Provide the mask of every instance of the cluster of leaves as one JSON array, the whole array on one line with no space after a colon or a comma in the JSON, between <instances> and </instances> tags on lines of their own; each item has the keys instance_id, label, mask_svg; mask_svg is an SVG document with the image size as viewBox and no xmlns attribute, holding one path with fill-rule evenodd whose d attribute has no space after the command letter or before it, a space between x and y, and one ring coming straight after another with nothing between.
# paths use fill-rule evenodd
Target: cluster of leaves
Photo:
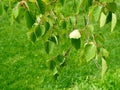
<instances>
[{"instance_id":1,"label":"cluster of leaves","mask_svg":"<svg viewBox=\"0 0 120 90\"><path fill-rule=\"evenodd\" d=\"M51 54L54 49L55 45L60 45L66 43L61 43L62 41L65 42L64 39L66 39L65 36L69 37L71 41L71 45L77 50L80 50L80 61L83 62L88 62L91 60L98 60L98 59L102 60L102 71L101 76L103 77L107 69L106 58L107 58L109 54L107 50L99 43L103 43L103 37L101 34L97 33L96 27L95 27L97 22L99 24L99 28L103 28L107 23L111 22L111 31L113 31L117 22L117 17L115 13L117 9L117 5L115 1L111 0L60 0L23 0L19 1L13 0L15 1L10 1L8 2L12 4L9 4L12 9L11 21L12 25L16 19L16 21L21 21L22 18L25 17L27 27L30 29L27 34L30 41L34 44L40 38L42 38L45 46L45 50L47 54ZM54 71L54 75L58 74L59 69L66 60L66 55L70 54L69 53L68 51L66 54L61 54L61 53L57 55L49 61L49 65L50 69ZM2 15L4 9L6 8L2 1L0 1L0 15ZM71 48L68 48L69 52Z\"/></svg>"}]
</instances>

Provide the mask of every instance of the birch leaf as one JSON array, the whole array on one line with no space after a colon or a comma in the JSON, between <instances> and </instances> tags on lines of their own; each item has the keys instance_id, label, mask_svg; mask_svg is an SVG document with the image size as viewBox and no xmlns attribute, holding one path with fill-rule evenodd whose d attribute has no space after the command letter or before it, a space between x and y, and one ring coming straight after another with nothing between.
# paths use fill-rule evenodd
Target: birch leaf
<instances>
[{"instance_id":1,"label":"birch leaf","mask_svg":"<svg viewBox=\"0 0 120 90\"><path fill-rule=\"evenodd\" d=\"M105 60L106 59L102 58L102 68L101 77L103 78L104 75L107 69L107 65Z\"/></svg>"},{"instance_id":2,"label":"birch leaf","mask_svg":"<svg viewBox=\"0 0 120 90\"><path fill-rule=\"evenodd\" d=\"M112 17L111 28L111 33L113 31L116 25L117 21L117 19L116 14L112 13Z\"/></svg>"}]
</instances>

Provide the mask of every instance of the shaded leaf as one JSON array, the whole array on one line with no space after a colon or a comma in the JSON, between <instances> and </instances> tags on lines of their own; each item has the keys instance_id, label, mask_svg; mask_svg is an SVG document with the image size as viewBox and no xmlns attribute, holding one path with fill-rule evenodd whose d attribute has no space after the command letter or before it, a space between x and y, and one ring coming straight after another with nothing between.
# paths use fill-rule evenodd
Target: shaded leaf
<instances>
[{"instance_id":1,"label":"shaded leaf","mask_svg":"<svg viewBox=\"0 0 120 90\"><path fill-rule=\"evenodd\" d=\"M35 33L37 38L41 36L42 34L42 32L40 26L38 25L35 29Z\"/></svg>"},{"instance_id":2,"label":"shaded leaf","mask_svg":"<svg viewBox=\"0 0 120 90\"><path fill-rule=\"evenodd\" d=\"M85 11L88 11L90 6L92 5L93 0L83 0L81 6L82 4L82 6Z\"/></svg>"},{"instance_id":3,"label":"shaded leaf","mask_svg":"<svg viewBox=\"0 0 120 90\"><path fill-rule=\"evenodd\" d=\"M29 11L26 11L25 14L26 23L28 28L30 29L33 25L35 21Z\"/></svg>"},{"instance_id":4,"label":"shaded leaf","mask_svg":"<svg viewBox=\"0 0 120 90\"><path fill-rule=\"evenodd\" d=\"M45 35L50 28L50 23L49 22L45 22Z\"/></svg>"},{"instance_id":5,"label":"shaded leaf","mask_svg":"<svg viewBox=\"0 0 120 90\"><path fill-rule=\"evenodd\" d=\"M35 43L36 39L36 35L35 35L34 31L31 31L27 33L28 37L32 42L33 43Z\"/></svg>"},{"instance_id":6,"label":"shaded leaf","mask_svg":"<svg viewBox=\"0 0 120 90\"><path fill-rule=\"evenodd\" d=\"M49 60L47 63L48 66L50 70L54 70L56 66L56 62L53 60Z\"/></svg>"},{"instance_id":7,"label":"shaded leaf","mask_svg":"<svg viewBox=\"0 0 120 90\"><path fill-rule=\"evenodd\" d=\"M64 5L65 0L59 0L62 5Z\"/></svg>"},{"instance_id":8,"label":"shaded leaf","mask_svg":"<svg viewBox=\"0 0 120 90\"><path fill-rule=\"evenodd\" d=\"M45 50L47 54L50 54L53 50L54 46L55 46L53 42L49 41L45 42Z\"/></svg>"},{"instance_id":9,"label":"shaded leaf","mask_svg":"<svg viewBox=\"0 0 120 90\"><path fill-rule=\"evenodd\" d=\"M44 2L41 0L37 0L38 5L40 10L40 13L45 14L46 9L46 5L45 2Z\"/></svg>"},{"instance_id":10,"label":"shaded leaf","mask_svg":"<svg viewBox=\"0 0 120 90\"><path fill-rule=\"evenodd\" d=\"M112 21L112 12L109 12L107 16L106 23L108 23Z\"/></svg>"},{"instance_id":11,"label":"shaded leaf","mask_svg":"<svg viewBox=\"0 0 120 90\"><path fill-rule=\"evenodd\" d=\"M65 20L61 20L60 22L60 26L64 29L65 29L67 25Z\"/></svg>"},{"instance_id":12,"label":"shaded leaf","mask_svg":"<svg viewBox=\"0 0 120 90\"><path fill-rule=\"evenodd\" d=\"M115 2L110 2L112 3L107 3L107 9L112 12L116 12L117 8L117 6Z\"/></svg>"},{"instance_id":13,"label":"shaded leaf","mask_svg":"<svg viewBox=\"0 0 120 90\"><path fill-rule=\"evenodd\" d=\"M76 50L80 49L81 42L79 37L79 39L73 39L72 37L71 42L73 46L74 46Z\"/></svg>"},{"instance_id":14,"label":"shaded leaf","mask_svg":"<svg viewBox=\"0 0 120 90\"><path fill-rule=\"evenodd\" d=\"M58 55L56 59L59 65L62 65L65 61L65 59L63 55Z\"/></svg>"},{"instance_id":15,"label":"shaded leaf","mask_svg":"<svg viewBox=\"0 0 120 90\"><path fill-rule=\"evenodd\" d=\"M53 35L48 39L51 41L55 43L56 44L58 44L58 40L56 36L54 35Z\"/></svg>"}]
</instances>

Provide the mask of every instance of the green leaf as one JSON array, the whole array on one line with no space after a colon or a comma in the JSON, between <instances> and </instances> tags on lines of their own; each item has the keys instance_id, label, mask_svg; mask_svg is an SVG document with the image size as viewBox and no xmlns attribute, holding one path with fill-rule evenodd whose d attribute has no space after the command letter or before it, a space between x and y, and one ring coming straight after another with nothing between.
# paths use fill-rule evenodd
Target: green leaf
<instances>
[{"instance_id":1,"label":"green leaf","mask_svg":"<svg viewBox=\"0 0 120 90\"><path fill-rule=\"evenodd\" d=\"M95 21L97 22L99 20L100 16L100 15L102 8L101 6L96 6L94 10L94 12L93 16Z\"/></svg>"},{"instance_id":2,"label":"green leaf","mask_svg":"<svg viewBox=\"0 0 120 90\"><path fill-rule=\"evenodd\" d=\"M58 44L58 40L56 36L56 35L53 34L49 39L51 41L55 43L56 44Z\"/></svg>"},{"instance_id":3,"label":"green leaf","mask_svg":"<svg viewBox=\"0 0 120 90\"><path fill-rule=\"evenodd\" d=\"M54 70L56 66L56 62L53 60L49 60L47 63L48 66L50 70Z\"/></svg>"},{"instance_id":4,"label":"green leaf","mask_svg":"<svg viewBox=\"0 0 120 90\"><path fill-rule=\"evenodd\" d=\"M81 38L75 39L72 38L71 41L72 45L74 46L76 50L80 49L81 42L80 39Z\"/></svg>"},{"instance_id":5,"label":"green leaf","mask_svg":"<svg viewBox=\"0 0 120 90\"><path fill-rule=\"evenodd\" d=\"M70 18L70 23L73 25L75 25L76 21L76 17L72 16Z\"/></svg>"},{"instance_id":6,"label":"green leaf","mask_svg":"<svg viewBox=\"0 0 120 90\"><path fill-rule=\"evenodd\" d=\"M106 22L106 18L107 18L105 14L102 12L100 18L100 28L104 26Z\"/></svg>"},{"instance_id":7,"label":"green leaf","mask_svg":"<svg viewBox=\"0 0 120 90\"><path fill-rule=\"evenodd\" d=\"M65 20L61 20L60 23L60 27L61 25L62 29L66 29L66 27L67 25Z\"/></svg>"},{"instance_id":8,"label":"green leaf","mask_svg":"<svg viewBox=\"0 0 120 90\"><path fill-rule=\"evenodd\" d=\"M107 65L105 60L106 59L102 58L102 68L101 77L103 78L104 75L107 69Z\"/></svg>"},{"instance_id":9,"label":"green leaf","mask_svg":"<svg viewBox=\"0 0 120 90\"><path fill-rule=\"evenodd\" d=\"M35 29L35 34L37 38L41 36L42 34L42 32L40 26L38 25Z\"/></svg>"},{"instance_id":10,"label":"green leaf","mask_svg":"<svg viewBox=\"0 0 120 90\"><path fill-rule=\"evenodd\" d=\"M65 61L65 57L62 55L58 55L56 59L59 65L62 65Z\"/></svg>"},{"instance_id":11,"label":"green leaf","mask_svg":"<svg viewBox=\"0 0 120 90\"><path fill-rule=\"evenodd\" d=\"M45 34L49 29L50 27L50 23L49 22L45 22Z\"/></svg>"},{"instance_id":12,"label":"green leaf","mask_svg":"<svg viewBox=\"0 0 120 90\"><path fill-rule=\"evenodd\" d=\"M16 19L18 17L19 13L19 7L20 3L19 1L13 9L13 15Z\"/></svg>"},{"instance_id":13,"label":"green leaf","mask_svg":"<svg viewBox=\"0 0 120 90\"><path fill-rule=\"evenodd\" d=\"M94 26L95 25L91 24L87 26L87 28L90 32L92 35L94 31Z\"/></svg>"},{"instance_id":14,"label":"green leaf","mask_svg":"<svg viewBox=\"0 0 120 90\"><path fill-rule=\"evenodd\" d=\"M50 54L52 52L55 45L53 42L49 41L48 41L46 42L45 43L45 50L47 54Z\"/></svg>"},{"instance_id":15,"label":"green leaf","mask_svg":"<svg viewBox=\"0 0 120 90\"><path fill-rule=\"evenodd\" d=\"M37 27L36 25L35 32L37 38L44 35L45 31L45 29L44 25L38 25Z\"/></svg>"},{"instance_id":16,"label":"green leaf","mask_svg":"<svg viewBox=\"0 0 120 90\"><path fill-rule=\"evenodd\" d=\"M109 12L107 16L106 23L108 23L112 21L112 12Z\"/></svg>"},{"instance_id":17,"label":"green leaf","mask_svg":"<svg viewBox=\"0 0 120 90\"><path fill-rule=\"evenodd\" d=\"M116 14L112 13L112 17L111 28L111 33L113 31L115 27L117 22L117 18Z\"/></svg>"},{"instance_id":18,"label":"green leaf","mask_svg":"<svg viewBox=\"0 0 120 90\"><path fill-rule=\"evenodd\" d=\"M36 36L34 32L35 31L31 31L27 33L28 37L32 42L34 44L36 40Z\"/></svg>"},{"instance_id":19,"label":"green leaf","mask_svg":"<svg viewBox=\"0 0 120 90\"><path fill-rule=\"evenodd\" d=\"M86 11L88 11L90 6L92 5L93 0L83 0L81 6L82 4L82 8Z\"/></svg>"},{"instance_id":20,"label":"green leaf","mask_svg":"<svg viewBox=\"0 0 120 90\"><path fill-rule=\"evenodd\" d=\"M90 43L85 45L85 50L84 55L85 53L85 59L87 62L94 58L96 54L97 49L94 43L92 42Z\"/></svg>"},{"instance_id":21,"label":"green leaf","mask_svg":"<svg viewBox=\"0 0 120 90\"><path fill-rule=\"evenodd\" d=\"M110 2L112 3L107 3L107 9L110 11L114 13L115 11L116 13L117 7L117 6L115 2Z\"/></svg>"},{"instance_id":22,"label":"green leaf","mask_svg":"<svg viewBox=\"0 0 120 90\"><path fill-rule=\"evenodd\" d=\"M63 6L65 1L65 0L60 0L60 2Z\"/></svg>"},{"instance_id":23,"label":"green leaf","mask_svg":"<svg viewBox=\"0 0 120 90\"><path fill-rule=\"evenodd\" d=\"M58 71L56 67L55 67L53 71L53 72L54 77L57 73L58 75Z\"/></svg>"},{"instance_id":24,"label":"green leaf","mask_svg":"<svg viewBox=\"0 0 120 90\"><path fill-rule=\"evenodd\" d=\"M40 13L45 14L46 8L46 3L45 2L41 0L37 0L38 5L40 10Z\"/></svg>"},{"instance_id":25,"label":"green leaf","mask_svg":"<svg viewBox=\"0 0 120 90\"><path fill-rule=\"evenodd\" d=\"M105 59L106 58L109 56L109 52L104 48L102 48L102 55Z\"/></svg>"},{"instance_id":26,"label":"green leaf","mask_svg":"<svg viewBox=\"0 0 120 90\"><path fill-rule=\"evenodd\" d=\"M32 16L30 12L28 11L25 12L25 17L27 26L29 29L32 28L33 25L35 21Z\"/></svg>"},{"instance_id":27,"label":"green leaf","mask_svg":"<svg viewBox=\"0 0 120 90\"><path fill-rule=\"evenodd\" d=\"M0 15L4 14L3 13L3 4L0 0Z\"/></svg>"}]
</instances>

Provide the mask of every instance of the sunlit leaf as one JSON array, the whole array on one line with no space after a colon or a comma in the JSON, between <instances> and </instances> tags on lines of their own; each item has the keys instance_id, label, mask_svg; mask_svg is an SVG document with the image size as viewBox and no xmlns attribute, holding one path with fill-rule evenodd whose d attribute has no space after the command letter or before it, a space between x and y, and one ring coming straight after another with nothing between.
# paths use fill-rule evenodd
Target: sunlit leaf
<instances>
[{"instance_id":1,"label":"sunlit leaf","mask_svg":"<svg viewBox=\"0 0 120 90\"><path fill-rule=\"evenodd\" d=\"M18 17L19 13L19 7L20 3L19 1L13 9L13 15L16 19Z\"/></svg>"},{"instance_id":2,"label":"sunlit leaf","mask_svg":"<svg viewBox=\"0 0 120 90\"><path fill-rule=\"evenodd\" d=\"M77 30L74 30L69 34L69 38L72 39L79 39L81 36L80 32L78 31L80 30L75 29Z\"/></svg>"},{"instance_id":3,"label":"sunlit leaf","mask_svg":"<svg viewBox=\"0 0 120 90\"><path fill-rule=\"evenodd\" d=\"M107 64L104 58L102 58L102 68L101 77L103 78L105 73L107 69Z\"/></svg>"},{"instance_id":4,"label":"sunlit leaf","mask_svg":"<svg viewBox=\"0 0 120 90\"><path fill-rule=\"evenodd\" d=\"M95 25L91 24L87 26L87 28L91 33L92 35L94 31L94 26Z\"/></svg>"},{"instance_id":5,"label":"sunlit leaf","mask_svg":"<svg viewBox=\"0 0 120 90\"><path fill-rule=\"evenodd\" d=\"M92 42L90 43L85 45L85 54L84 52L85 56L85 59L87 62L94 58L96 54L97 49L94 43Z\"/></svg>"},{"instance_id":6,"label":"sunlit leaf","mask_svg":"<svg viewBox=\"0 0 120 90\"><path fill-rule=\"evenodd\" d=\"M73 25L75 25L76 21L76 17L71 16L70 19L70 23Z\"/></svg>"},{"instance_id":7,"label":"sunlit leaf","mask_svg":"<svg viewBox=\"0 0 120 90\"><path fill-rule=\"evenodd\" d=\"M54 75L58 74L58 71L56 67L55 67L53 71L53 75Z\"/></svg>"},{"instance_id":8,"label":"sunlit leaf","mask_svg":"<svg viewBox=\"0 0 120 90\"><path fill-rule=\"evenodd\" d=\"M102 55L105 59L106 58L109 56L109 52L104 48L102 48Z\"/></svg>"},{"instance_id":9,"label":"sunlit leaf","mask_svg":"<svg viewBox=\"0 0 120 90\"><path fill-rule=\"evenodd\" d=\"M96 6L94 10L94 15L93 15L96 22L99 20L100 16L100 15L102 8L101 6Z\"/></svg>"},{"instance_id":10,"label":"sunlit leaf","mask_svg":"<svg viewBox=\"0 0 120 90\"><path fill-rule=\"evenodd\" d=\"M117 18L116 14L112 13L112 17L111 28L111 33L113 31L115 27L117 22Z\"/></svg>"},{"instance_id":11,"label":"sunlit leaf","mask_svg":"<svg viewBox=\"0 0 120 90\"><path fill-rule=\"evenodd\" d=\"M100 27L103 27L104 26L106 22L106 18L107 18L105 14L102 12L100 18Z\"/></svg>"}]
</instances>

